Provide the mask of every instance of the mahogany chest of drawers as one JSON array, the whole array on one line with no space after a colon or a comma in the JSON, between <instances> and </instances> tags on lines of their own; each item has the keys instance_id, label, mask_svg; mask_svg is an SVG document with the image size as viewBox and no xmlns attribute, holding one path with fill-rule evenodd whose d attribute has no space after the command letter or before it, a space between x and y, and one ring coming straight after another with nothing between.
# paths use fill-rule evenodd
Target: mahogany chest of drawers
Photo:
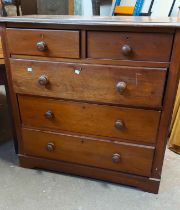
<instances>
[{"instance_id":1,"label":"mahogany chest of drawers","mask_svg":"<svg viewBox=\"0 0 180 210\"><path fill-rule=\"evenodd\" d=\"M6 64L14 122L15 140L17 140L20 166L30 168L42 168L130 185L154 193L158 192L165 149L176 90L179 77L180 33L178 27L179 23L175 20L156 20L145 18L120 17L108 18L82 18L59 16L29 16L17 18L5 18L1 20L4 48L6 56Z\"/></svg>"}]
</instances>

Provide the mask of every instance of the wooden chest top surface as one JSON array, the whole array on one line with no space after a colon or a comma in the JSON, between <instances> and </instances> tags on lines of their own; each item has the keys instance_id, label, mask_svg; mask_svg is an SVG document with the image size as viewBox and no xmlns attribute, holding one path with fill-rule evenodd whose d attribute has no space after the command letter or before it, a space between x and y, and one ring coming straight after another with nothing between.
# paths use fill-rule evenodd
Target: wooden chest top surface
<instances>
[{"instance_id":1,"label":"wooden chest top surface","mask_svg":"<svg viewBox=\"0 0 180 210\"><path fill-rule=\"evenodd\" d=\"M169 27L171 28L176 27L180 27L180 19L175 17L160 18L150 17L138 17L116 16L117 17L99 16L90 17L82 16L73 16L63 15L65 16L59 15L28 15L30 16L9 17L4 17L0 18L0 22L9 23L23 23L44 24L62 24L72 25L70 24L77 25L85 25L89 26L93 25L112 26L132 26L136 27L140 26L140 27L144 26L149 27Z\"/></svg>"}]
</instances>

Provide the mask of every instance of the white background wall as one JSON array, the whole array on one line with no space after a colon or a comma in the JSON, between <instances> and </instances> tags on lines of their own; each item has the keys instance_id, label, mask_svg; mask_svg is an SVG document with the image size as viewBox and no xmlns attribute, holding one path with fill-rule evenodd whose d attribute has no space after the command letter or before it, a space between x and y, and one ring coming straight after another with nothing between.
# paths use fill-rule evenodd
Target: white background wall
<instances>
[{"instance_id":1,"label":"white background wall","mask_svg":"<svg viewBox=\"0 0 180 210\"><path fill-rule=\"evenodd\" d=\"M82 0L82 9L83 7L82 15L89 16L93 15L92 14L92 5L91 0Z\"/></svg>"},{"instance_id":2,"label":"white background wall","mask_svg":"<svg viewBox=\"0 0 180 210\"><path fill-rule=\"evenodd\" d=\"M169 12L173 2L173 0L155 0L152 10L152 16L157 17L164 17L168 16ZM178 0L176 0L176 4L175 6L177 10L176 11L178 11L178 5L179 7L180 5L180 1ZM175 13L175 10L174 9L173 15L177 15ZM179 2L179 5L178 4Z\"/></svg>"},{"instance_id":3,"label":"white background wall","mask_svg":"<svg viewBox=\"0 0 180 210\"><path fill-rule=\"evenodd\" d=\"M157 17L167 17L168 13L169 15L170 8L172 4L173 0L155 0L152 10L152 16ZM91 16L92 14L92 5L91 0L82 0L82 4L83 4L82 8L83 8L82 14L86 16ZM110 7L109 5L111 4L112 0L105 0L104 3L101 8L101 15L105 16L110 14ZM177 16L178 10L179 5L180 7L180 0L176 0L175 6L172 13L172 16ZM121 5L129 5L134 6L136 2L136 0L122 0L121 3ZM146 12L149 7L151 0L145 0L144 6L143 7L142 12Z\"/></svg>"}]
</instances>

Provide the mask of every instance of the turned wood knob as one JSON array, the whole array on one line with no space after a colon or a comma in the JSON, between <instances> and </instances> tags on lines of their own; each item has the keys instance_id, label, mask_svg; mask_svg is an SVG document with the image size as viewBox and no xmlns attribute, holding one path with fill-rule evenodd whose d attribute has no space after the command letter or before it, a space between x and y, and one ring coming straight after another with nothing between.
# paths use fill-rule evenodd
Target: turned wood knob
<instances>
[{"instance_id":1,"label":"turned wood knob","mask_svg":"<svg viewBox=\"0 0 180 210\"><path fill-rule=\"evenodd\" d=\"M38 41L36 45L38 50L40 51L44 51L48 49L47 45L44 41L40 41L39 43Z\"/></svg>"},{"instance_id":2,"label":"turned wood knob","mask_svg":"<svg viewBox=\"0 0 180 210\"><path fill-rule=\"evenodd\" d=\"M116 163L120 162L121 158L120 154L116 153L112 155L112 160L115 164Z\"/></svg>"},{"instance_id":3,"label":"turned wood knob","mask_svg":"<svg viewBox=\"0 0 180 210\"><path fill-rule=\"evenodd\" d=\"M45 118L48 119L53 119L54 117L54 113L53 112L49 110L50 111L47 111L44 115Z\"/></svg>"},{"instance_id":4,"label":"turned wood knob","mask_svg":"<svg viewBox=\"0 0 180 210\"><path fill-rule=\"evenodd\" d=\"M123 122L121 120L117 120L115 123L115 127L118 129L122 129L124 126Z\"/></svg>"},{"instance_id":5,"label":"turned wood knob","mask_svg":"<svg viewBox=\"0 0 180 210\"><path fill-rule=\"evenodd\" d=\"M117 91L121 93L124 92L125 88L126 90L127 84L125 82L121 81L117 83L116 87Z\"/></svg>"},{"instance_id":6,"label":"turned wood knob","mask_svg":"<svg viewBox=\"0 0 180 210\"><path fill-rule=\"evenodd\" d=\"M45 75L41 75L38 80L39 84L43 86L47 85L49 83L48 79Z\"/></svg>"},{"instance_id":7,"label":"turned wood knob","mask_svg":"<svg viewBox=\"0 0 180 210\"><path fill-rule=\"evenodd\" d=\"M51 152L55 150L55 146L54 143L48 143L46 147L47 151Z\"/></svg>"},{"instance_id":8,"label":"turned wood knob","mask_svg":"<svg viewBox=\"0 0 180 210\"><path fill-rule=\"evenodd\" d=\"M132 49L129 45L125 45L122 47L122 51L123 55L127 56L131 55L132 51Z\"/></svg>"}]
</instances>

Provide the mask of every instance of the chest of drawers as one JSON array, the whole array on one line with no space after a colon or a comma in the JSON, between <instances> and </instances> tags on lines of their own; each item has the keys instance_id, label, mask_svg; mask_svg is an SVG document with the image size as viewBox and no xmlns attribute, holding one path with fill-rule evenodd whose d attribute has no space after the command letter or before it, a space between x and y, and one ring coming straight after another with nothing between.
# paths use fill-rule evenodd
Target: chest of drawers
<instances>
[{"instance_id":1,"label":"chest of drawers","mask_svg":"<svg viewBox=\"0 0 180 210\"><path fill-rule=\"evenodd\" d=\"M169 18L165 21L151 20L147 18L140 18L136 19L131 17L95 18L90 19L59 16L51 16L47 17L41 16L16 18L6 18L1 20L3 29L4 50L7 58L6 64L12 107L16 139L18 144L18 150L20 166L30 168L42 168L129 185L140 188L149 192L158 192L165 149L179 74L180 34L177 21Z\"/></svg>"}]
</instances>

